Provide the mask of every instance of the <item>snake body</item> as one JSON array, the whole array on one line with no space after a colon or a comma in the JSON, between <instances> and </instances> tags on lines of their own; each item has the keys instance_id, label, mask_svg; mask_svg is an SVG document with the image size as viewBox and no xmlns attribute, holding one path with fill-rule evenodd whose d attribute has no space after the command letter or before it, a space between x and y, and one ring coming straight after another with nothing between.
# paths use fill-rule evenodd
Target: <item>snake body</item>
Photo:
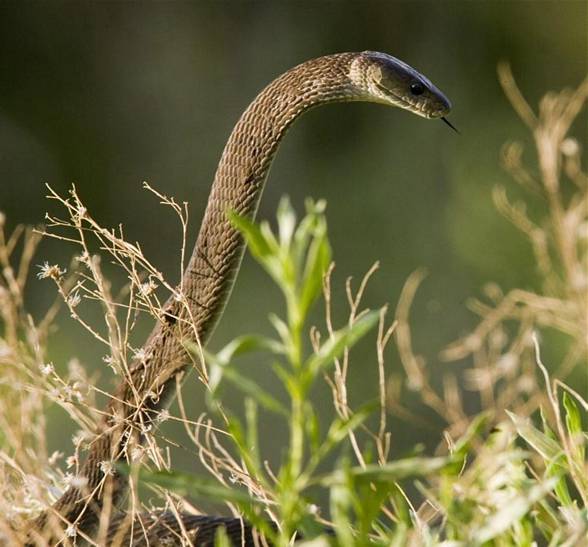
<instances>
[{"instance_id":1,"label":"snake body","mask_svg":"<svg viewBox=\"0 0 588 547\"><path fill-rule=\"evenodd\" d=\"M64 538L65 527L74 525L79 537L94 534L107 500L116 504L126 489L126 481L116 473L104 474L104 462L115 462L126 458L130 439L140 442L141 429L152 423L157 411L162 406L178 375L183 374L191 361L182 342L188 338L205 344L221 314L232 287L244 250L244 240L227 218L227 210L254 218L273 157L287 129L305 111L324 104L339 102L365 101L400 107L426 118L443 118L450 110L450 102L430 81L406 64L391 56L375 52L337 54L310 60L284 73L265 88L247 108L233 130L220 160L195 248L184 274L178 297L170 299L144 347L144 358L132 363L130 377L125 378L111 399L79 475L88 484L83 488L71 486L54 505L31 523L30 545L52 545ZM194 533L194 545L208 545L204 532L225 526L236 544L252 544L251 530L238 519L182 515L184 528ZM176 518L167 513L158 513L155 519L157 526L151 535L152 544L159 544L169 529L179 529ZM132 530L118 534L123 545L147 545L149 537L136 525ZM118 528L111 526L110 543Z\"/></svg>"}]
</instances>

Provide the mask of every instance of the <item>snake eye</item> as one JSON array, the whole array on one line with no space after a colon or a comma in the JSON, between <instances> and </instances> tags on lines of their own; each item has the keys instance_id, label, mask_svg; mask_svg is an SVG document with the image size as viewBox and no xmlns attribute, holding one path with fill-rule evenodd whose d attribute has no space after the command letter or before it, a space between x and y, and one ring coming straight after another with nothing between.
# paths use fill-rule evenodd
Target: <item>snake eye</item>
<instances>
[{"instance_id":1,"label":"snake eye","mask_svg":"<svg viewBox=\"0 0 588 547\"><path fill-rule=\"evenodd\" d=\"M421 83L419 82L415 82L410 85L410 90L411 94L416 96L419 95L423 94L425 90L425 86Z\"/></svg>"}]
</instances>

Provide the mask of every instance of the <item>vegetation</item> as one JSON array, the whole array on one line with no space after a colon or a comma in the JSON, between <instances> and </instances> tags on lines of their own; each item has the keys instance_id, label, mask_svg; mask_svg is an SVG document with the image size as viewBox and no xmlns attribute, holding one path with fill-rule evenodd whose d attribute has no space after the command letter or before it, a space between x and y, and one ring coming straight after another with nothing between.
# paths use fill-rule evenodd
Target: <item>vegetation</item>
<instances>
[{"instance_id":1,"label":"vegetation","mask_svg":"<svg viewBox=\"0 0 588 547\"><path fill-rule=\"evenodd\" d=\"M199 497L226 503L230 511L251 521L274 545L288 546L300 531L308 545L463 545L584 545L588 539L588 401L563 381L574 369L584 375L587 354L588 222L588 178L580 166L580 144L568 133L588 94L588 79L575 91L546 95L536 116L520 95L506 66L501 69L500 79L517 112L533 133L539 166L536 173L523 165L521 144L509 144L504 151L505 166L522 188L541 199L540 217L528 214L524 202L509 202L505 188L498 187L493 195L499 210L527 237L532 245L542 283L537 291L487 286L484 300L471 303L480 320L471 333L444 350L440 356L450 362L472 356L471 366L461 373L449 368L441 388L435 387L423 358L412 350L410 308L423 274L415 272L406 283L393 318L386 307L372 311L362 307L362 297L374 266L355 290L347 283L349 315L339 328L332 312L330 251L323 202L307 201L306 216L298 223L288 200L281 201L276 230L233 215L253 255L284 296L284 312L270 316L275 336L241 335L200 363L201 349L187 340L209 399L210 416L192 420L185 414L180 390L180 416L161 411L160 420L181 420L210 478L175 471L153 431L144 431L148 442L130 451L132 484L129 510L143 510L137 484L149 484L171 510L187 509ZM0 343L0 539L19 544L19 525L54 500L69 484L76 483L80 458L100 414L95 384L75 359L62 374L46 358L47 339L59 308L57 303L38 321L25 311L25 287L40 233L18 227L9 237L0 229L0 312L3 316ZM123 232L103 229L89 214L74 190L67 199L50 193L68 211L65 221L50 216L45 234L79 246L70 272L45 263L37 276L53 280L70 315L106 346L105 363L121 378L140 351L129 342L139 312L159 319L162 307L159 289L175 290L134 244L125 241ZM447 422L434 455L415 454L392 459L392 441L387 421L390 413L409 421L416 418L405 404L406 392L416 392L423 403ZM373 402L353 407L346 375L353 363L353 346L362 339L375 341L373 365L379 373ZM57 403L81 428L74 438L74 455L65 459L66 472L58 465L64 453L47 453L47 410ZM274 414L289 431L280 465L269 465L262 452L258 425ZM238 360L253 353L259 365L281 382L284 397L267 391L244 374ZM560 363L541 362L541 333L556 332L566 337ZM326 416L318 416L310 396L314 386L324 380L332 392L333 411L324 426ZM128 283L116 298L101 267L101 253L124 270ZM223 405L223 389L229 385L243 393L242 414ZM325 327L309 326L309 309L323 294ZM391 375L386 360L395 341L406 375ZM99 305L106 321L98 327L85 318L84 306ZM163 203L177 211L186 235L186 210L172 199L156 193ZM478 394L479 409L469 414L462 403L466 392ZM77 541L74 527L64 545ZM227 545L227 538L219 534L218 545ZM328 499L328 506L318 507L318 499Z\"/></svg>"}]
</instances>

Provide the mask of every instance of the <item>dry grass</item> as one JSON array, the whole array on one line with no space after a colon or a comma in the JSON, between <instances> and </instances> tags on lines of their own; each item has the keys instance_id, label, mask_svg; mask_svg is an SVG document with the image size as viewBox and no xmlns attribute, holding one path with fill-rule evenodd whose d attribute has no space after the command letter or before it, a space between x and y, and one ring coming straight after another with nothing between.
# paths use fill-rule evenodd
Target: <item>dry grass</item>
<instances>
[{"instance_id":1,"label":"dry grass","mask_svg":"<svg viewBox=\"0 0 588 547\"><path fill-rule=\"evenodd\" d=\"M533 339L533 334L550 330L565 335L567 349L560 362L549 365L553 377L563 380L579 365L585 366L588 353L588 204L588 177L581 167L581 144L568 134L588 95L588 78L574 91L547 94L540 103L539 114L535 115L519 91L507 65L500 65L499 79L513 107L530 130L534 140L538 169L524 165L522 144L515 142L505 145L502 156L504 168L525 192L542 203L540 216L531 219L526 201L510 202L505 185L495 186L493 196L497 209L530 242L541 284L538 292L516 288L505 291L493 282L484 287L484 299L470 299L469 308L481 319L473 331L445 348L440 354L441 360L452 362L470 358L472 365L459 383L451 373L445 377L443 394L435 392L428 378L429 367L422 357L413 352L410 335L409 312L416 291L423 278L423 272L417 271L409 278L399 301L397 312L397 345L406 373L405 387L419 392L425 404L439 414L456 433L462 432L470 420L461 406L458 385L463 384L467 390L479 393L481 406L499 419L507 408L528 416L546 401L541 379L538 375ZM402 411L395 397L390 405Z\"/></svg>"}]
</instances>

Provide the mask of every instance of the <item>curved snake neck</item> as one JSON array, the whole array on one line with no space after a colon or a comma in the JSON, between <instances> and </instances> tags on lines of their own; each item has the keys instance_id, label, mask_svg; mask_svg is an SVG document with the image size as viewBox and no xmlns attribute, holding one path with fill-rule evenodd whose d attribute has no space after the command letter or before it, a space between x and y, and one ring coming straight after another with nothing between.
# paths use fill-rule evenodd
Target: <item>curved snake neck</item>
<instances>
[{"instance_id":1,"label":"curved snake neck","mask_svg":"<svg viewBox=\"0 0 588 547\"><path fill-rule=\"evenodd\" d=\"M364 61L361 53L344 53L319 58L304 63L283 74L264 89L245 111L232 132L220 160L197 241L184 275L179 298L169 300L164 308L165 312L146 342L144 360L132 363L130 377L125 378L112 398L88 455L79 474L88 484L83 488L70 487L56 503L33 523L31 544L51 544L63 537L64 527L71 523L81 535L91 535L99 521L106 501L116 503L127 488L125 480L117 474L104 476L102 463L126 459L131 441L140 442L141 433L153 420L178 375L183 373L191 360L182 342L186 337L205 345L221 313L232 287L244 250L243 239L227 218L227 210L254 217L273 157L284 134L295 119L308 109L327 103L366 100L381 101L368 96L351 76Z\"/></svg>"}]
</instances>

